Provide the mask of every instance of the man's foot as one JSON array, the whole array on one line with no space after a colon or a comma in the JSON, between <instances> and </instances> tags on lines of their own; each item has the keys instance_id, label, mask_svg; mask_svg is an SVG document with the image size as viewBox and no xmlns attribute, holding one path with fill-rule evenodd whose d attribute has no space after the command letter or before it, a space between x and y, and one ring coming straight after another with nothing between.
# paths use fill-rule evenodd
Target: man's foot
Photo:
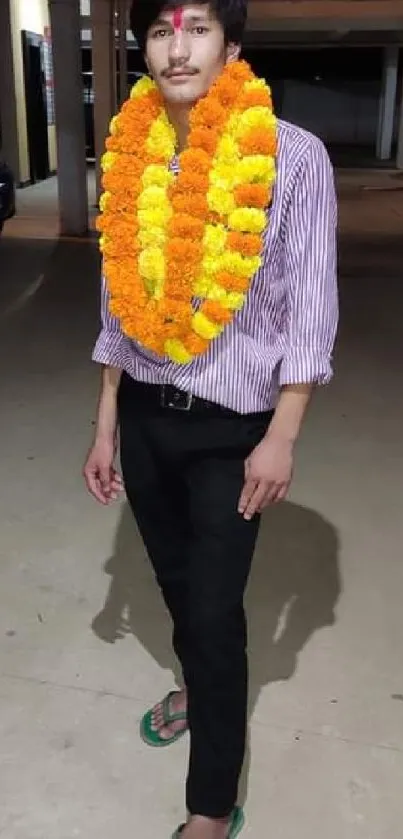
<instances>
[{"instance_id":1,"label":"man's foot","mask_svg":"<svg viewBox=\"0 0 403 839\"><path fill-rule=\"evenodd\" d=\"M152 730L158 733L159 737L163 740L169 740L178 733L187 729L187 720L182 720L174 721L164 726L164 715L163 704L159 703L152 711L152 720L151 724ZM187 707L187 698L186 689L172 694L169 704L169 709L171 714L186 713Z\"/></svg>"},{"instance_id":2,"label":"man's foot","mask_svg":"<svg viewBox=\"0 0 403 839\"><path fill-rule=\"evenodd\" d=\"M180 835L180 839L228 839L229 835L231 820L228 818L215 820L200 816L192 816Z\"/></svg>"}]
</instances>

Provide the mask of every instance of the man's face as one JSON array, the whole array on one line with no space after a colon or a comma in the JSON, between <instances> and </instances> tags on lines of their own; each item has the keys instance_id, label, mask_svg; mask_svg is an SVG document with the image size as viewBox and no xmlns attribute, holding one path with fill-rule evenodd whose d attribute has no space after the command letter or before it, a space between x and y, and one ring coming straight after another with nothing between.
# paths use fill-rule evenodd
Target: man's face
<instances>
[{"instance_id":1,"label":"man's face","mask_svg":"<svg viewBox=\"0 0 403 839\"><path fill-rule=\"evenodd\" d=\"M146 47L146 63L167 104L191 106L207 93L213 83L220 74L227 61L236 60L239 55L239 48L234 45L225 45L224 33L221 25L212 13L208 4L193 3L172 11L163 11L158 19L149 30Z\"/></svg>"}]
</instances>

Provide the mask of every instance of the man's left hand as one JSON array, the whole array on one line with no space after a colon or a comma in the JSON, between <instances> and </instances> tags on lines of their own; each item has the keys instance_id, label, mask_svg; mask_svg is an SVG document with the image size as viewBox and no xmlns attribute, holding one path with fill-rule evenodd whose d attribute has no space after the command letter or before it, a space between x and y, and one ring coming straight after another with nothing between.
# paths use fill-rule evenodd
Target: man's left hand
<instances>
[{"instance_id":1,"label":"man's left hand","mask_svg":"<svg viewBox=\"0 0 403 839\"><path fill-rule=\"evenodd\" d=\"M257 513L261 513L268 505L281 502L286 498L292 480L293 470L293 444L287 440L273 436L269 433L255 449L245 463L245 484L240 498L238 512L249 522Z\"/></svg>"}]
</instances>

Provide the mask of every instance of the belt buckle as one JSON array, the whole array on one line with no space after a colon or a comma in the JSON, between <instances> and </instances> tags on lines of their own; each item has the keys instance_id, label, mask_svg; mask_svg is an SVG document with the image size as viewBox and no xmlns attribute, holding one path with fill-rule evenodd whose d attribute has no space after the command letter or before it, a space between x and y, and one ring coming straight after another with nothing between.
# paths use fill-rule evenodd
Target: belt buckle
<instances>
[{"instance_id":1,"label":"belt buckle","mask_svg":"<svg viewBox=\"0 0 403 839\"><path fill-rule=\"evenodd\" d=\"M169 386L163 385L161 392L161 406L164 408L169 408L174 410L187 412L190 411L193 401L193 395L187 392L181 391L173 386Z\"/></svg>"}]
</instances>

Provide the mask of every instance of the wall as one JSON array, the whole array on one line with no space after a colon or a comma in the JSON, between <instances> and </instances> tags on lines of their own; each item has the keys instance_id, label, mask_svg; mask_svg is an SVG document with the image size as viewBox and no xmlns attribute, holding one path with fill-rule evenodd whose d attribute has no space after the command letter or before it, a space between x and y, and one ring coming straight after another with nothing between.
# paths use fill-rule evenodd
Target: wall
<instances>
[{"instance_id":1,"label":"wall","mask_svg":"<svg viewBox=\"0 0 403 839\"><path fill-rule=\"evenodd\" d=\"M294 79L285 81L282 108L283 118L304 127L320 137L327 143L352 145L375 146L379 105L379 84L370 81L349 83L341 80L334 83L315 84Z\"/></svg>"},{"instance_id":2,"label":"wall","mask_svg":"<svg viewBox=\"0 0 403 839\"><path fill-rule=\"evenodd\" d=\"M291 18L302 18L329 17L337 19L359 18L363 19L384 17L401 18L403 13L401 0L251 0L252 11L259 9L264 9L264 14L270 17Z\"/></svg>"},{"instance_id":3,"label":"wall","mask_svg":"<svg viewBox=\"0 0 403 839\"><path fill-rule=\"evenodd\" d=\"M16 98L14 94L15 87L13 55L10 32L11 33L10 8L9 3L0 1L0 53L2 61L2 68L0 74L0 129L1 133L0 144L0 155L8 164L14 173L18 174L19 164L18 152L16 140L17 134L17 119Z\"/></svg>"},{"instance_id":4,"label":"wall","mask_svg":"<svg viewBox=\"0 0 403 839\"><path fill-rule=\"evenodd\" d=\"M16 94L18 137L19 174L19 181L23 183L30 180L25 98L23 60L21 34L22 29L43 36L45 29L49 24L48 4L46 0L10 0L11 20L14 67ZM49 162L51 171L55 170L57 165L56 154L56 133L55 126L48 126L49 148Z\"/></svg>"}]
</instances>

